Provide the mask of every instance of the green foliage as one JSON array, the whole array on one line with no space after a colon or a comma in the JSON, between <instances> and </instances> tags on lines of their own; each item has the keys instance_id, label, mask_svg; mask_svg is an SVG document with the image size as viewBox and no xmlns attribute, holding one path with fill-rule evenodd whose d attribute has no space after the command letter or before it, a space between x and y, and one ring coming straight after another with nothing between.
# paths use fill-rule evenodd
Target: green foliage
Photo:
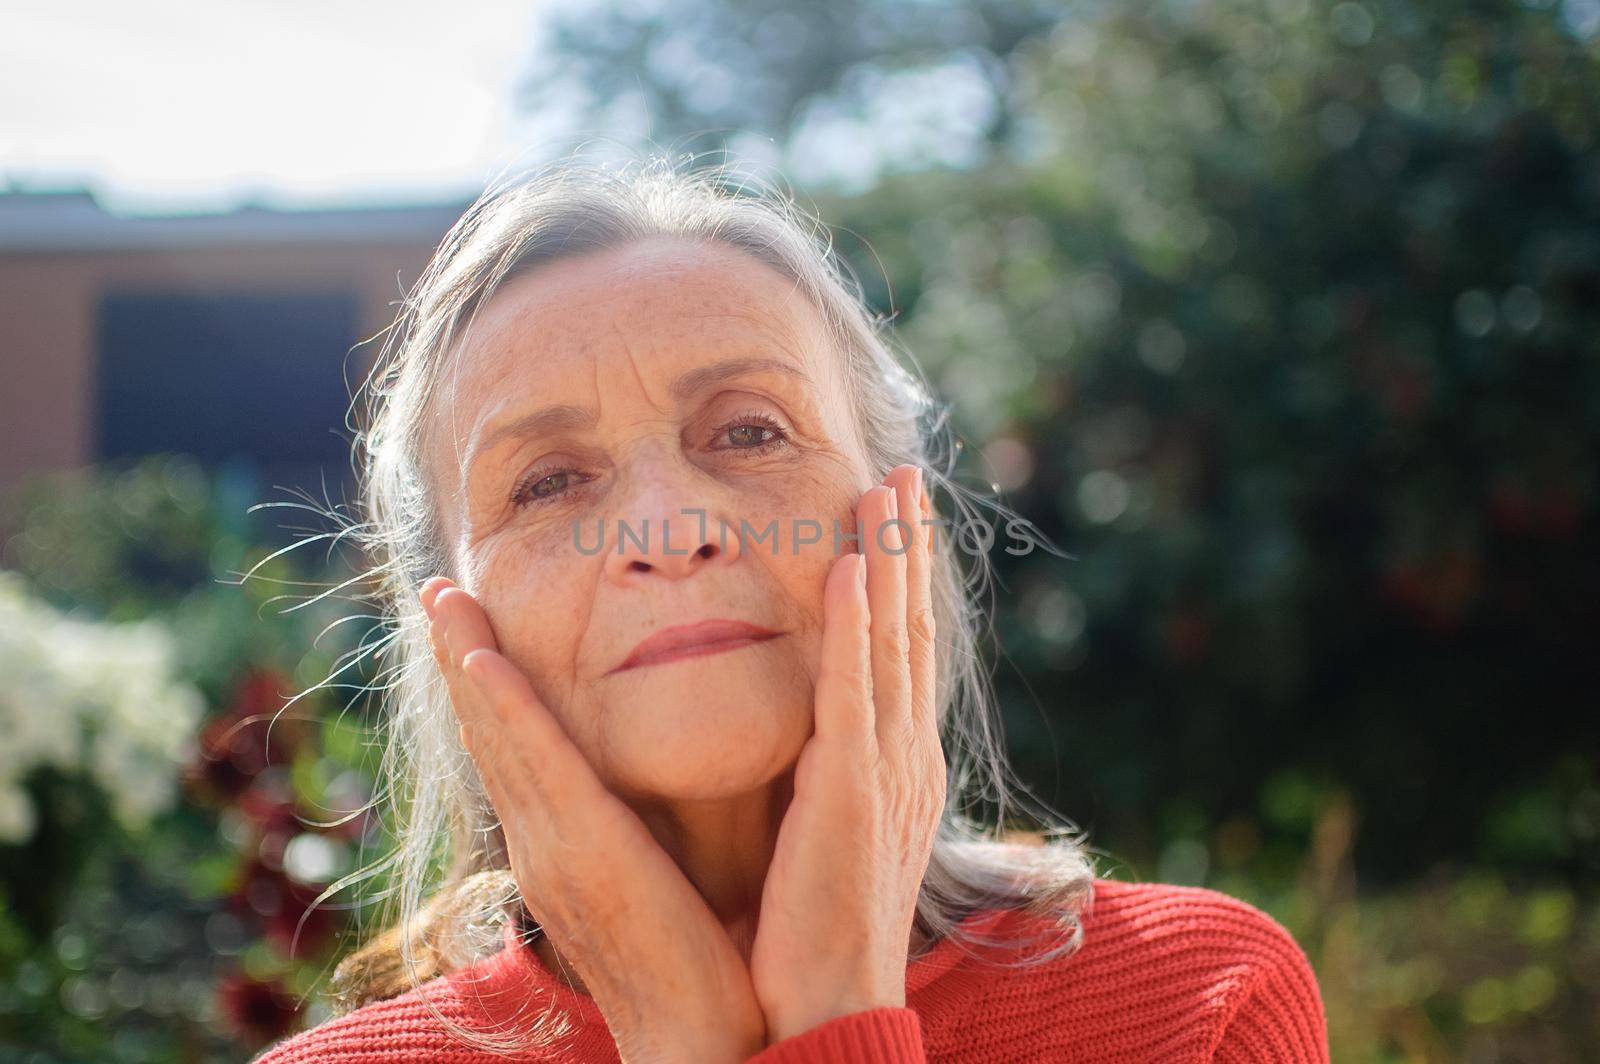
<instances>
[{"instance_id":1,"label":"green foliage","mask_svg":"<svg viewBox=\"0 0 1600 1064\"><path fill-rule=\"evenodd\" d=\"M1600 152L1596 153L1597 62L1554 11L1499 4L1464 6L1230 1L1187 6L1145 5L1062 24L1019 49L1015 68L1028 152L982 169L906 174L863 195L822 200L823 215L868 238L870 250L843 243L860 275L892 277L902 335L954 404L973 458L966 475L993 483L1079 560L996 557L1011 593L998 602L1011 733L1028 776L1064 780L1065 799L1115 851L1149 855L1162 843L1149 833L1171 801L1196 801L1212 821L1253 809L1276 773L1290 770L1348 784L1366 815L1357 855L1364 874L1394 879L1464 855L1571 875L1600 865L1593 781L1554 783L1561 751L1592 760L1600 746L1589 697L1600 560L1594 552L1600 285Z\"/></svg>"},{"instance_id":2,"label":"green foliage","mask_svg":"<svg viewBox=\"0 0 1600 1064\"><path fill-rule=\"evenodd\" d=\"M34 1050L39 1059L125 1061L238 1058L323 1013L319 991L346 930L353 891L318 897L336 878L354 870L360 849L381 850L381 832L367 814L374 723L361 696L337 702L328 688L308 692L350 647L337 645L351 625L327 626L351 609L337 597L312 603L313 594L350 576L349 560L331 556L312 567L263 545L263 526L248 519L238 488L177 456L155 456L128 466L87 469L41 480L15 500L6 560L34 591L83 618L157 623L176 640L179 675L203 693L208 719L167 772L181 787L181 804L133 832L109 813L107 792L92 778L40 770L26 781L40 821L27 842L0 847L0 1047ZM358 667L341 679L359 696L365 675ZM61 707L33 706L32 712L61 712Z\"/></svg>"}]
</instances>

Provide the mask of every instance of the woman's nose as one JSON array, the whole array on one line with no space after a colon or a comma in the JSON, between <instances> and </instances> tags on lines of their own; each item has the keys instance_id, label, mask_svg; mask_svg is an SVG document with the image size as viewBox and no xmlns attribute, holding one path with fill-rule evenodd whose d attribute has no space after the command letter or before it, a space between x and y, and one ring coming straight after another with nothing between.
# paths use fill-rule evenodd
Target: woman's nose
<instances>
[{"instance_id":1,"label":"woman's nose","mask_svg":"<svg viewBox=\"0 0 1600 1064\"><path fill-rule=\"evenodd\" d=\"M664 506L660 492L646 492L654 497L653 504L636 506L616 516L606 530L605 565L609 578L624 583L654 577L682 579L708 566L733 561L740 553L739 536L710 501ZM674 493L680 501L686 495Z\"/></svg>"}]
</instances>

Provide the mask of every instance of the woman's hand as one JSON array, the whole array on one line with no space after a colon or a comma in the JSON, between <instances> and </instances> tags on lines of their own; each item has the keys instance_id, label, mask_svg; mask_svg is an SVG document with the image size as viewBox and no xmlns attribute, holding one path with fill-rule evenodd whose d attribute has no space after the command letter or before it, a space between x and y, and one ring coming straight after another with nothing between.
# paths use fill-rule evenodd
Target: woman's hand
<instances>
[{"instance_id":1,"label":"woman's hand","mask_svg":"<svg viewBox=\"0 0 1600 1064\"><path fill-rule=\"evenodd\" d=\"M504 829L511 870L528 909L574 967L605 1018L623 1061L743 1061L765 1045L765 1025L743 958L702 897L634 813L604 786L517 667L500 654L487 616L471 596L440 576L425 582L420 599L433 620L429 638L450 692L462 736Z\"/></svg>"},{"instance_id":2,"label":"woman's hand","mask_svg":"<svg viewBox=\"0 0 1600 1064\"><path fill-rule=\"evenodd\" d=\"M826 580L821 664L816 683L814 734L798 757L792 794L765 882L751 961L751 976L773 1043L845 1014L886 1006L904 1007L908 949L916 902L946 798L946 765L935 716L935 636L930 579L931 510L917 467L900 466L862 498L857 513L862 552L837 558Z\"/></svg>"}]
</instances>

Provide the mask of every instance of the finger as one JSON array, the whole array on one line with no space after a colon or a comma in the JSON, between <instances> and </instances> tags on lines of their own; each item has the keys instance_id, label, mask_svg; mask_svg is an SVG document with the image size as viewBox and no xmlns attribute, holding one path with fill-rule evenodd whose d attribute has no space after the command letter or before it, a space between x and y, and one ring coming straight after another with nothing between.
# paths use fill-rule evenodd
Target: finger
<instances>
[{"instance_id":1,"label":"finger","mask_svg":"<svg viewBox=\"0 0 1600 1064\"><path fill-rule=\"evenodd\" d=\"M457 719L459 739L473 765L494 813L504 826L508 810L514 808L514 802L501 781L519 775L514 769L509 771L500 763L505 750L500 738L504 730L495 720L492 710L472 687L451 656L440 623L430 629L430 642L434 645L435 657L446 685L451 709Z\"/></svg>"},{"instance_id":2,"label":"finger","mask_svg":"<svg viewBox=\"0 0 1600 1064\"><path fill-rule=\"evenodd\" d=\"M523 672L495 650L479 648L468 651L461 668L484 699L496 706L507 747L545 802L563 809L580 810L591 809L607 792L585 757L554 716L541 702Z\"/></svg>"},{"instance_id":3,"label":"finger","mask_svg":"<svg viewBox=\"0 0 1600 1064\"><path fill-rule=\"evenodd\" d=\"M865 583L865 557L858 553L846 553L836 559L827 577L824 592L824 623L820 664L815 693L815 732L824 742L857 745L875 740L871 676L870 618Z\"/></svg>"},{"instance_id":4,"label":"finger","mask_svg":"<svg viewBox=\"0 0 1600 1064\"><path fill-rule=\"evenodd\" d=\"M499 652L480 647L467 652L460 667L468 688L501 707L500 754L491 758L492 798L510 844L528 857L526 865L516 869L524 901L541 925L562 927L574 965L590 986L607 975L605 958L593 958L576 945L574 919L600 927L629 920L628 939L648 945L647 935L659 939L653 956L666 957L681 949L681 910L664 919L643 917L645 913L673 911L673 897L679 907L705 904L634 812L607 789L582 752L540 700L522 671ZM701 919L714 925L707 908Z\"/></svg>"},{"instance_id":5,"label":"finger","mask_svg":"<svg viewBox=\"0 0 1600 1064\"><path fill-rule=\"evenodd\" d=\"M475 729L490 737L500 730L496 706L475 691L461 668L464 657L476 648L496 646L485 619L480 620L481 610L471 595L448 583L435 594L433 601L433 638L442 657L441 668L452 695L452 706L464 728Z\"/></svg>"},{"instance_id":6,"label":"finger","mask_svg":"<svg viewBox=\"0 0 1600 1064\"><path fill-rule=\"evenodd\" d=\"M438 594L447 586L452 586L452 581L445 577L439 576L434 576L423 582L419 589L419 600L424 610L431 622L434 615L434 602Z\"/></svg>"},{"instance_id":7,"label":"finger","mask_svg":"<svg viewBox=\"0 0 1600 1064\"><path fill-rule=\"evenodd\" d=\"M456 714L475 726L463 728L463 739L506 836L513 871L527 907L541 925L563 928L563 940L572 944L571 959L589 985L597 985L607 974L604 957L592 964L574 920L602 927L623 920L633 921L626 938L646 943L651 933L662 939L652 955L665 958L682 949L683 912L698 905L702 924L721 930L701 897L635 814L607 789L586 758L538 696L524 672L498 650L487 615L470 595L448 583L432 602ZM671 915L661 918L640 918L657 910ZM662 899L666 893L677 899L677 908Z\"/></svg>"},{"instance_id":8,"label":"finger","mask_svg":"<svg viewBox=\"0 0 1600 1064\"><path fill-rule=\"evenodd\" d=\"M923 471L917 466L902 467L910 472L895 482L900 513L910 515L907 520L911 535L910 549L906 552L907 620L912 726L914 733L924 740L938 744L935 698L936 690L937 635L931 588L932 552L932 525L922 523L931 519L931 504L926 489Z\"/></svg>"},{"instance_id":9,"label":"finger","mask_svg":"<svg viewBox=\"0 0 1600 1064\"><path fill-rule=\"evenodd\" d=\"M481 645L498 651L498 643L486 613L471 594L453 585L446 585L434 597L434 610L436 615L444 615L447 619L446 629L447 640L458 665L469 651Z\"/></svg>"},{"instance_id":10,"label":"finger","mask_svg":"<svg viewBox=\"0 0 1600 1064\"><path fill-rule=\"evenodd\" d=\"M463 647L464 637L458 633L454 599L465 594L457 591L442 603L432 603L433 620L429 630L430 644L448 690L451 708L458 722L460 739L475 764L497 810L504 809L498 777L506 774L499 763L504 752L504 734L507 730L500 720L495 706L477 690L461 668L463 654L476 647Z\"/></svg>"},{"instance_id":11,"label":"finger","mask_svg":"<svg viewBox=\"0 0 1600 1064\"><path fill-rule=\"evenodd\" d=\"M512 791L523 778L538 788L543 802L585 810L604 788L583 754L539 697L523 672L499 652L488 618L474 598L458 588L448 587L435 600L435 610L448 616L447 637L451 651L472 695L466 702L488 706L487 720L495 727L494 738L517 771L507 785Z\"/></svg>"},{"instance_id":12,"label":"finger","mask_svg":"<svg viewBox=\"0 0 1600 1064\"><path fill-rule=\"evenodd\" d=\"M909 744L911 731L909 657L906 617L906 566L905 529L899 522L895 490L887 483L868 492L864 500L865 553L868 567L868 597L871 629L873 698L878 741L883 750L902 750Z\"/></svg>"},{"instance_id":13,"label":"finger","mask_svg":"<svg viewBox=\"0 0 1600 1064\"><path fill-rule=\"evenodd\" d=\"M538 767L530 765L514 740L515 729L506 725L511 713L501 714L491 707L497 695L474 678L482 670L481 656L495 652L475 647L460 666L451 666L451 698L462 724L461 737L481 781L495 819L503 833L509 862L525 905L540 925L547 925L560 914L548 904L553 895L540 859L563 851L560 839L586 834L579 829L563 828L540 781ZM563 868L572 869L571 860Z\"/></svg>"}]
</instances>

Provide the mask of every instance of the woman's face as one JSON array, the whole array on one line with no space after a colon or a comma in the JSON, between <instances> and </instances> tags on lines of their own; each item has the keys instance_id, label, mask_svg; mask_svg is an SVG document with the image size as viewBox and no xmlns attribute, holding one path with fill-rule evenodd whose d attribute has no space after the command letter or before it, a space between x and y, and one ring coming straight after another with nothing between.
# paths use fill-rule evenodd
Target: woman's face
<instances>
[{"instance_id":1,"label":"woman's face","mask_svg":"<svg viewBox=\"0 0 1600 1064\"><path fill-rule=\"evenodd\" d=\"M714 798L750 791L791 766L812 730L812 698L821 645L823 586L832 559L853 547L856 502L874 482L849 407L841 360L817 311L789 279L753 257L727 246L658 239L560 261L512 280L482 307L428 416L430 470L460 583L488 613L501 652L520 668L607 785L621 795L667 798ZM640 641L668 628L712 620L742 621L779 634L726 649L624 667Z\"/></svg>"}]
</instances>

